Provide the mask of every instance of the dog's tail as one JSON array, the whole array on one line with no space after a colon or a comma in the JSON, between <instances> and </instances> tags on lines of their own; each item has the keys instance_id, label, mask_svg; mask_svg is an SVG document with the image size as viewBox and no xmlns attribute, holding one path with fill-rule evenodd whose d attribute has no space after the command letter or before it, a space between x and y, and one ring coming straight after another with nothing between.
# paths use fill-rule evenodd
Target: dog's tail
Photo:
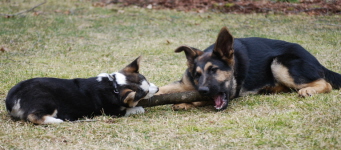
<instances>
[{"instance_id":1,"label":"dog's tail","mask_svg":"<svg viewBox=\"0 0 341 150\"><path fill-rule=\"evenodd\" d=\"M326 68L324 68L325 77L326 81L330 83L332 85L333 89L340 89L341 87L341 74L334 72Z\"/></svg>"}]
</instances>

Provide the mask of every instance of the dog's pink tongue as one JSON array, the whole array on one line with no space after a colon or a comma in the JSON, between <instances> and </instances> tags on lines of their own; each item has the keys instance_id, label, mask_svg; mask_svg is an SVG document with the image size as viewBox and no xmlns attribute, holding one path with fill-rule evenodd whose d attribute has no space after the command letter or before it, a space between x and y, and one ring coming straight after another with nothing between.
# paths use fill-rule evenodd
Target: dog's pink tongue
<instances>
[{"instance_id":1,"label":"dog's pink tongue","mask_svg":"<svg viewBox=\"0 0 341 150\"><path fill-rule=\"evenodd\" d=\"M218 96L214 97L215 105L216 107L220 107L223 103L223 100L222 95L216 95Z\"/></svg>"}]
</instances>

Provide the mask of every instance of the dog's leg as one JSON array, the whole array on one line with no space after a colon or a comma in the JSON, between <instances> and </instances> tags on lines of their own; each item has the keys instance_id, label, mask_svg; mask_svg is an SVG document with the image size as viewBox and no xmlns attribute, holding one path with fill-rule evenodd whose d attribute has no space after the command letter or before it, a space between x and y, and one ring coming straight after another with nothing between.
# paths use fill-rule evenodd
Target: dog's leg
<instances>
[{"instance_id":1,"label":"dog's leg","mask_svg":"<svg viewBox=\"0 0 341 150\"><path fill-rule=\"evenodd\" d=\"M126 114L124 116L126 117L130 115L137 114L141 114L145 113L145 111L143 107L141 106L137 106L139 107L127 108L126 109Z\"/></svg>"},{"instance_id":2,"label":"dog's leg","mask_svg":"<svg viewBox=\"0 0 341 150\"><path fill-rule=\"evenodd\" d=\"M172 109L175 110L188 110L196 107L192 104L194 103L179 103L181 104L176 104L172 105Z\"/></svg>"},{"instance_id":3,"label":"dog's leg","mask_svg":"<svg viewBox=\"0 0 341 150\"><path fill-rule=\"evenodd\" d=\"M184 75L180 81L175 82L168 85L163 86L159 88L159 92L154 95L157 95L166 94L183 92L190 91L194 91L196 90L194 86L192 84L189 78L185 75ZM174 104L172 107L173 110L188 110L196 107L200 107L209 105L213 105L215 103L212 101L197 101L199 102L186 103Z\"/></svg>"},{"instance_id":4,"label":"dog's leg","mask_svg":"<svg viewBox=\"0 0 341 150\"><path fill-rule=\"evenodd\" d=\"M323 93L327 93L332 91L332 86L327 82L323 79L319 79L319 80L314 81L310 83L299 85L298 85L297 89L299 89L298 94L303 97L310 96L315 95L313 94Z\"/></svg>"},{"instance_id":5,"label":"dog's leg","mask_svg":"<svg viewBox=\"0 0 341 150\"><path fill-rule=\"evenodd\" d=\"M190 80L186 75L185 73L180 81L177 81L170 84L160 87L158 93L154 94L157 95L159 95L166 94L184 92L189 91L195 91L195 87L192 84ZM208 102L207 101L203 101L201 102L183 103L178 104L174 104L172 107L173 110L188 110L192 108L203 106L207 105Z\"/></svg>"},{"instance_id":6,"label":"dog's leg","mask_svg":"<svg viewBox=\"0 0 341 150\"><path fill-rule=\"evenodd\" d=\"M329 83L321 77L317 75L313 76L313 77L308 74L307 74L307 72L302 71L302 73L297 71L295 76L291 75L289 71L290 68L287 67L280 63L275 59L272 64L271 67L272 72L276 81L280 84L285 85L286 87L298 90L298 94L303 97L310 96L320 93L326 93L331 91L332 87L330 83ZM302 83L296 83L295 80L298 81L304 81L313 80L312 82ZM318 74L316 70L312 69L308 73L313 74ZM304 70L306 66L302 66L302 70ZM312 79L314 76L315 80ZM295 69L298 70L300 69Z\"/></svg>"},{"instance_id":7,"label":"dog's leg","mask_svg":"<svg viewBox=\"0 0 341 150\"><path fill-rule=\"evenodd\" d=\"M174 104L172 107L173 110L187 110L197 107L201 107L211 105L215 104L214 103L213 101L197 101L199 102L186 103Z\"/></svg>"},{"instance_id":8,"label":"dog's leg","mask_svg":"<svg viewBox=\"0 0 341 150\"><path fill-rule=\"evenodd\" d=\"M184 92L189 91L193 91L195 90L194 87L187 85L181 81L184 81L182 80L164 86L159 88L159 92L156 95L168 94L173 93ZM195 107L197 106L195 105L199 105L199 102L194 102L192 103L186 103L174 104L172 107L173 110L188 110ZM195 103L197 104L194 104Z\"/></svg>"},{"instance_id":9,"label":"dog's leg","mask_svg":"<svg viewBox=\"0 0 341 150\"><path fill-rule=\"evenodd\" d=\"M27 116L27 120L35 124L50 124L59 123L63 122L63 120L55 118L57 115L57 110L56 110L52 113L54 114L48 115L43 115L36 111L37 112L32 113Z\"/></svg>"},{"instance_id":10,"label":"dog's leg","mask_svg":"<svg viewBox=\"0 0 341 150\"><path fill-rule=\"evenodd\" d=\"M165 94L176 93L189 91L193 91L196 89L193 86L189 85L186 84L180 81L178 81L173 83L160 87L158 92L154 95L160 95Z\"/></svg>"},{"instance_id":11,"label":"dog's leg","mask_svg":"<svg viewBox=\"0 0 341 150\"><path fill-rule=\"evenodd\" d=\"M43 116L44 120L43 124L48 124L61 123L64 121L60 119L59 119L49 116L44 116L44 118Z\"/></svg>"},{"instance_id":12,"label":"dog's leg","mask_svg":"<svg viewBox=\"0 0 341 150\"><path fill-rule=\"evenodd\" d=\"M190 91L195 91L195 87L192 84L189 78L186 74L186 73L181 77L183 78L179 81L174 82L170 84L160 87L158 92L154 95L168 94L172 93L176 93Z\"/></svg>"},{"instance_id":13,"label":"dog's leg","mask_svg":"<svg viewBox=\"0 0 341 150\"><path fill-rule=\"evenodd\" d=\"M195 89L193 86L186 84L183 82L182 81L184 80L181 80L165 86L159 88L159 92L156 95L166 94L182 92L190 91L194 91ZM183 103L178 104L174 104L172 107L173 110L189 110L189 109L202 106L207 105L207 101L203 101L201 102Z\"/></svg>"}]
</instances>

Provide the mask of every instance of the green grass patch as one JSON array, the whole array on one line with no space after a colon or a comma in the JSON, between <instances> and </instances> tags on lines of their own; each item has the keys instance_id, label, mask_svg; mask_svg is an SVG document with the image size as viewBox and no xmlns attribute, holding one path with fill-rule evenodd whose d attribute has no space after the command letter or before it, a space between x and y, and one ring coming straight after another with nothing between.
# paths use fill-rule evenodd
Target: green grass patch
<instances>
[{"instance_id":1,"label":"green grass patch","mask_svg":"<svg viewBox=\"0 0 341 150\"><path fill-rule=\"evenodd\" d=\"M0 52L0 101L0 149L341 149L341 131L341 95L340 90L307 98L301 98L295 93L268 95L251 95L233 100L227 110L218 113L210 107L206 107L185 111L172 111L170 105L146 108L146 114L120 118L105 116L96 117L96 122L66 122L58 125L38 126L25 122L11 120L7 113L4 103L8 90L17 83L23 80L35 77L47 77L74 78L95 76L100 73L117 71L139 56L143 57L141 71L149 80L159 86L164 85L179 79L186 68L185 54L174 54L174 49L181 45L187 45L203 49L213 43L221 27L227 26L235 37L263 37L284 40L300 44L316 56L323 65L332 70L341 73L340 52L341 40L340 16L270 15L253 14L247 15L212 13L181 12L170 10L151 10L132 7L122 8L114 5L98 8L93 8L90 1L50 1L34 10L40 14L30 12L11 18L0 17L0 48L4 47L8 51ZM11 14L31 8L40 2L27 0L23 1L0 1L0 14Z\"/></svg>"}]
</instances>

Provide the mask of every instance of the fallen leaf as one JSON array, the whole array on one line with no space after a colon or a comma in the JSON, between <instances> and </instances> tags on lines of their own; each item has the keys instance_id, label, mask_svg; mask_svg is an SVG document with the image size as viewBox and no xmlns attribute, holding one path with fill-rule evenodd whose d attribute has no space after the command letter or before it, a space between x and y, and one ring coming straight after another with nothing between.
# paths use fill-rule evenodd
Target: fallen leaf
<instances>
[{"instance_id":1,"label":"fallen leaf","mask_svg":"<svg viewBox=\"0 0 341 150\"><path fill-rule=\"evenodd\" d=\"M9 50L9 49L5 47L1 47L0 50L0 52L8 52Z\"/></svg>"},{"instance_id":2,"label":"fallen leaf","mask_svg":"<svg viewBox=\"0 0 341 150\"><path fill-rule=\"evenodd\" d=\"M97 3L93 3L92 6L95 7L102 7L106 6L106 4L102 2L95 2Z\"/></svg>"},{"instance_id":3,"label":"fallen leaf","mask_svg":"<svg viewBox=\"0 0 341 150\"><path fill-rule=\"evenodd\" d=\"M42 11L37 11L32 14L35 16L37 16L43 13Z\"/></svg>"},{"instance_id":4,"label":"fallen leaf","mask_svg":"<svg viewBox=\"0 0 341 150\"><path fill-rule=\"evenodd\" d=\"M6 15L3 17L8 18L13 18L15 16L13 15Z\"/></svg>"},{"instance_id":5,"label":"fallen leaf","mask_svg":"<svg viewBox=\"0 0 341 150\"><path fill-rule=\"evenodd\" d=\"M69 10L68 10L63 13L67 15L68 15L72 12Z\"/></svg>"},{"instance_id":6,"label":"fallen leaf","mask_svg":"<svg viewBox=\"0 0 341 150\"><path fill-rule=\"evenodd\" d=\"M63 11L59 10L56 10L53 12L57 13L61 13Z\"/></svg>"},{"instance_id":7,"label":"fallen leaf","mask_svg":"<svg viewBox=\"0 0 341 150\"><path fill-rule=\"evenodd\" d=\"M199 10L197 10L197 13L204 13L206 11L202 9Z\"/></svg>"}]
</instances>

